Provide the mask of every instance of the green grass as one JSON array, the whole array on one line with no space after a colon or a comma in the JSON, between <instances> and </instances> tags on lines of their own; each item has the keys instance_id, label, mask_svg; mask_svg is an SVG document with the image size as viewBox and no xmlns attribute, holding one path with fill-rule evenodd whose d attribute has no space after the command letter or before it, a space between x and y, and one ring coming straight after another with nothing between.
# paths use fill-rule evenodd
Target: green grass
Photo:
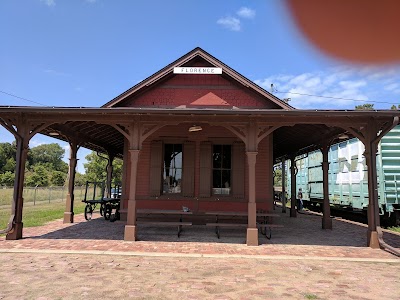
<instances>
[{"instance_id":1,"label":"green grass","mask_svg":"<svg viewBox=\"0 0 400 300\"><path fill-rule=\"evenodd\" d=\"M304 297L306 299L318 299L318 297L314 294L305 294Z\"/></svg>"},{"instance_id":2,"label":"green grass","mask_svg":"<svg viewBox=\"0 0 400 300\"><path fill-rule=\"evenodd\" d=\"M65 201L54 201L49 203L43 203L32 205L32 203L28 203L24 205L23 212L23 221L24 227L32 227L44 225L47 222L62 218L65 210ZM4 206L0 208L0 229L5 229L9 220L11 210L10 206ZM85 205L82 201L76 201L74 209L75 214L83 213Z\"/></svg>"},{"instance_id":3,"label":"green grass","mask_svg":"<svg viewBox=\"0 0 400 300\"><path fill-rule=\"evenodd\" d=\"M395 232L399 232L400 234L400 227L388 227L387 229Z\"/></svg>"},{"instance_id":4,"label":"green grass","mask_svg":"<svg viewBox=\"0 0 400 300\"><path fill-rule=\"evenodd\" d=\"M66 187L37 187L39 188L25 187L23 194L24 199L23 218L24 227L29 227L40 226L50 221L62 218L65 210L65 202L67 194L67 190ZM0 188L0 229L5 229L9 220L11 212L11 206L13 194L13 188L9 187L7 188ZM80 201L84 198L85 191L85 187L75 187L75 206L74 210L75 214L83 213L85 204ZM92 194L93 194L93 191L88 191Z\"/></svg>"}]
</instances>

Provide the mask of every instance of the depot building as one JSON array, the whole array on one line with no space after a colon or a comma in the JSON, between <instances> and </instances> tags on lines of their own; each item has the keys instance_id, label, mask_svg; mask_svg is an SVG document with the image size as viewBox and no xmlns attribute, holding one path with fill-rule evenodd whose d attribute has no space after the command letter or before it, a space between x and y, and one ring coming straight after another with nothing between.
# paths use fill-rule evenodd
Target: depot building
<instances>
[{"instance_id":1,"label":"depot building","mask_svg":"<svg viewBox=\"0 0 400 300\"><path fill-rule=\"evenodd\" d=\"M247 228L246 239L248 245L258 245L257 211L271 211L273 207L273 166L275 162L290 159L293 166L296 155L318 148L323 152L323 174L328 174L328 164L327 155L330 144L341 134L345 133L360 139L365 144L369 178L369 219L368 242L371 247L379 246L377 231L379 227L378 198L376 192L376 147L381 137L398 123L398 111L386 111L298 110L260 87L202 49L197 47L99 108L39 107L0 107L0 124L15 135L17 143L17 165L12 215L7 230L7 239L20 239L23 235L23 188L25 163L29 141L37 132L68 142L71 147L69 187L64 222L74 222L74 177L76 165L76 155L80 146L109 155L110 172L113 159L118 157L123 159L123 175L120 213L125 225L124 240L135 241L138 229L136 218L138 209L181 210L183 206L200 215L208 211L242 212L247 214ZM324 213L322 228L332 229L330 217L327 179L324 175ZM296 191L294 168L291 169L292 185L289 193L292 199L291 216L296 217L295 203Z\"/></svg>"}]
</instances>

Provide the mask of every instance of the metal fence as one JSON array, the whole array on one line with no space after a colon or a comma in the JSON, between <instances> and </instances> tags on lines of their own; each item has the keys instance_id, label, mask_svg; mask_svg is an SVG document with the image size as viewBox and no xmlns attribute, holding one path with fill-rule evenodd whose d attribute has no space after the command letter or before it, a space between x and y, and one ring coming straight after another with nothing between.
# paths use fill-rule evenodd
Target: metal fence
<instances>
[{"instance_id":1,"label":"metal fence","mask_svg":"<svg viewBox=\"0 0 400 300\"><path fill-rule=\"evenodd\" d=\"M23 193L24 203L33 203L33 205L45 203L49 203L57 201L65 201L67 196L68 190L66 186L52 186L50 187L24 187ZM14 188L9 186L0 186L0 205L10 205L12 201ZM75 186L75 192L74 190L75 200L79 201L83 199L85 194L85 186Z\"/></svg>"}]
</instances>

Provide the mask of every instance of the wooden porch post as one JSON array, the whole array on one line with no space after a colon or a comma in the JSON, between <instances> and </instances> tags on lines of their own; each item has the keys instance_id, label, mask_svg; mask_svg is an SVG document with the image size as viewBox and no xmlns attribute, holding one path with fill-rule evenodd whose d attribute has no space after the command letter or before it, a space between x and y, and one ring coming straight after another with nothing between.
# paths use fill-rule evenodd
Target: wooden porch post
<instances>
[{"instance_id":1,"label":"wooden porch post","mask_svg":"<svg viewBox=\"0 0 400 300\"><path fill-rule=\"evenodd\" d=\"M249 197L248 204L248 217L247 240L246 242L248 246L258 246L258 240L257 215L256 192L256 159L258 152L258 144L280 126L274 126L258 124L255 120L250 120L244 131L244 128L238 129L234 126L224 125L223 126L230 130L241 139L245 143L246 149L248 172ZM235 186L233 186L234 192L235 195Z\"/></svg>"},{"instance_id":2,"label":"wooden porch post","mask_svg":"<svg viewBox=\"0 0 400 300\"><path fill-rule=\"evenodd\" d=\"M369 202L367 216L368 214L368 225L367 242L369 247L374 248L379 248L379 244L377 231L377 227L380 226L379 207L377 191L377 186L376 157L377 145L374 143L368 143L365 146L365 152L366 162L368 169L368 188Z\"/></svg>"},{"instance_id":3,"label":"wooden porch post","mask_svg":"<svg viewBox=\"0 0 400 300\"><path fill-rule=\"evenodd\" d=\"M25 164L26 162L29 144L29 140L38 132L52 123L50 122L29 122L26 115L21 114L20 116L13 120L13 119L0 118L0 124L14 135L17 144L14 189L10 221L8 225L6 239L11 240L21 239L23 226L22 220L23 204L23 189L25 174Z\"/></svg>"},{"instance_id":4,"label":"wooden porch post","mask_svg":"<svg viewBox=\"0 0 400 300\"><path fill-rule=\"evenodd\" d=\"M249 189L248 212L247 244L249 246L258 246L258 230L256 222L256 214L257 210L256 199L256 161L258 141L258 127L256 122L251 122L248 126L247 136L246 151L247 158L248 164L248 175Z\"/></svg>"},{"instance_id":5,"label":"wooden porch post","mask_svg":"<svg viewBox=\"0 0 400 300\"><path fill-rule=\"evenodd\" d=\"M366 160L368 184L368 196L369 200L367 213L368 218L367 245L372 248L378 248L381 246L387 249L392 248L392 252L394 248L385 243L382 238L382 231L380 227L380 221L377 182L376 156L378 148L378 144L382 137L388 133L392 129L399 124L399 117L395 116L392 123L383 124L384 126L378 126L377 121L372 118L368 121L367 126L363 126L359 129L351 127L347 127L346 130L348 130L362 141L365 147L364 156Z\"/></svg>"},{"instance_id":6,"label":"wooden porch post","mask_svg":"<svg viewBox=\"0 0 400 300\"><path fill-rule=\"evenodd\" d=\"M332 229L332 221L330 213L329 191L329 180L328 176L329 166L328 157L329 145L327 144L320 148L323 156L322 166L323 174L323 193L324 197L323 202L323 209L322 228L325 229Z\"/></svg>"},{"instance_id":7,"label":"wooden porch post","mask_svg":"<svg viewBox=\"0 0 400 300\"><path fill-rule=\"evenodd\" d=\"M135 241L137 232L136 231L136 195L137 173L137 167L140 151L141 150L135 149L129 149L130 159L130 178L129 185L130 185L128 201L127 222L125 228L124 241Z\"/></svg>"},{"instance_id":8,"label":"wooden porch post","mask_svg":"<svg viewBox=\"0 0 400 300\"><path fill-rule=\"evenodd\" d=\"M369 247L374 248L379 248L378 231L378 227L380 226L379 207L378 199L377 182L376 157L378 143L374 141L374 137L376 137L376 126L375 122L370 122L367 127L367 131L365 135L365 150L364 155L366 159L367 168L368 176L368 193L369 201L367 214L368 216L368 222L367 243Z\"/></svg>"},{"instance_id":9,"label":"wooden porch post","mask_svg":"<svg viewBox=\"0 0 400 300\"><path fill-rule=\"evenodd\" d=\"M70 141L69 143L70 147L70 155L69 170L68 191L66 201L66 206L64 214L64 218L63 222L66 223L73 223L74 221L74 190L76 170L77 160L78 162L77 156L77 152L79 148L78 144L74 141Z\"/></svg>"},{"instance_id":10,"label":"wooden porch post","mask_svg":"<svg viewBox=\"0 0 400 300\"><path fill-rule=\"evenodd\" d=\"M295 155L293 155L290 157L291 163L291 168L290 166L291 174L291 200L290 217L297 217L296 202L297 199L296 194L296 172L295 159Z\"/></svg>"},{"instance_id":11,"label":"wooden porch post","mask_svg":"<svg viewBox=\"0 0 400 300\"><path fill-rule=\"evenodd\" d=\"M129 142L125 137L124 140L123 160L122 173L122 182L120 206L121 206L120 213L120 220L122 221L126 221L127 219L127 204L129 192L129 175L128 173L130 169L129 168L130 164L129 157Z\"/></svg>"},{"instance_id":12,"label":"wooden porch post","mask_svg":"<svg viewBox=\"0 0 400 300\"><path fill-rule=\"evenodd\" d=\"M124 144L124 159L123 182L123 187L121 201L123 204L127 198L127 206L126 223L124 235L124 240L129 241L135 241L137 233L136 230L136 197L137 175L137 169L140 151L143 141L156 131L165 125L165 123L152 124L148 126L137 119L134 119L132 123L110 124L121 133L125 137ZM125 211L121 211L121 220L125 220Z\"/></svg>"},{"instance_id":13,"label":"wooden porch post","mask_svg":"<svg viewBox=\"0 0 400 300\"><path fill-rule=\"evenodd\" d=\"M6 235L6 240L16 240L22 238L22 233L23 225L22 221L23 203L23 189L25 173L25 165L27 157L29 141L29 135L26 124L21 124L18 128L18 135L16 135L17 150L16 155L16 166L14 186L12 214L15 216L12 226L12 230Z\"/></svg>"},{"instance_id":14,"label":"wooden porch post","mask_svg":"<svg viewBox=\"0 0 400 300\"><path fill-rule=\"evenodd\" d=\"M127 217L127 221L125 226L124 239L126 241L135 241L137 237L136 222L136 197L137 175L137 168L139 157L141 145L141 127L139 122L137 122L124 126L128 132L122 131L128 139L129 143L129 162L130 160L129 169L129 179L127 183L129 186L128 198Z\"/></svg>"},{"instance_id":15,"label":"wooden porch post","mask_svg":"<svg viewBox=\"0 0 400 300\"><path fill-rule=\"evenodd\" d=\"M255 169L257 152L250 152L246 152L247 156L248 164L249 188L248 216L247 240L247 246L258 246L258 229L256 223L256 192Z\"/></svg>"},{"instance_id":16,"label":"wooden porch post","mask_svg":"<svg viewBox=\"0 0 400 300\"><path fill-rule=\"evenodd\" d=\"M286 159L284 156L282 159L282 192L281 197L282 209L282 213L286 213L286 188L285 184L286 180L286 176L285 172L286 166Z\"/></svg>"},{"instance_id":17,"label":"wooden porch post","mask_svg":"<svg viewBox=\"0 0 400 300\"><path fill-rule=\"evenodd\" d=\"M113 164L114 156L112 153L108 153L108 160L106 169L107 171L106 185L107 189L106 197L109 198L111 197L112 182L113 168Z\"/></svg>"}]
</instances>

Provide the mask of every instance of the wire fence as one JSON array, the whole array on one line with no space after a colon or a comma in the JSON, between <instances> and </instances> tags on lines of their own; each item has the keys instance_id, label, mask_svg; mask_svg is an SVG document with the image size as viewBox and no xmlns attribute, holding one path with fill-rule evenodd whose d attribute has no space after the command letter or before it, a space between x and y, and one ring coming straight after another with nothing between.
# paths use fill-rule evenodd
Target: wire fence
<instances>
[{"instance_id":1,"label":"wire fence","mask_svg":"<svg viewBox=\"0 0 400 300\"><path fill-rule=\"evenodd\" d=\"M24 187L23 193L24 203L29 203L34 205L38 204L65 201L67 196L68 190L67 186L51 186L49 187ZM14 187L6 186L0 186L0 206L9 205L12 203ZM75 186L74 194L75 196L75 201L80 201L84 198L85 194L85 186ZM90 189L88 192L91 193Z\"/></svg>"}]
</instances>

